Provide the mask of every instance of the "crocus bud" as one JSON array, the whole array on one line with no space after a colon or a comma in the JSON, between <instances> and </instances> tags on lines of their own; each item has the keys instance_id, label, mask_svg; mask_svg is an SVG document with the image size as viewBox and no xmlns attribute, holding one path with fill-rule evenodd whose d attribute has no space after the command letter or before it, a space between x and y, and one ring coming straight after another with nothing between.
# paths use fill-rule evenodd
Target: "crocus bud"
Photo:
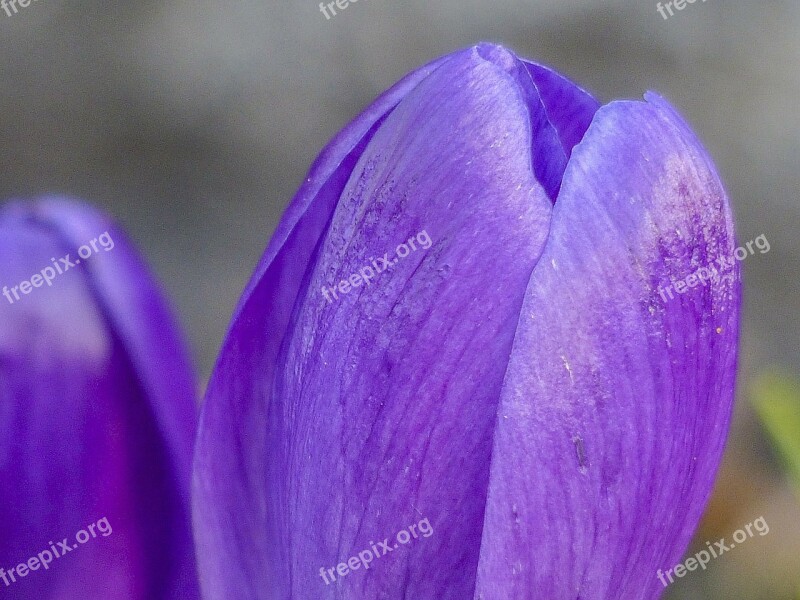
<instances>
[{"instance_id":1,"label":"crocus bud","mask_svg":"<svg viewBox=\"0 0 800 600\"><path fill-rule=\"evenodd\" d=\"M657 598L664 588L656 573L678 563L708 499L731 417L737 351L740 281L736 264L727 277L688 278L735 248L729 203L710 158L677 112L652 92L642 101L617 101L605 106L558 74L495 45L482 44L439 60L411 74L377 100L326 147L288 209L237 308L207 392L196 453L194 514L203 589L208 599L414 599L548 600Z\"/></svg>"},{"instance_id":2,"label":"crocus bud","mask_svg":"<svg viewBox=\"0 0 800 600\"><path fill-rule=\"evenodd\" d=\"M0 418L0 569L0 596L25 600L128 600L189 599L198 597L189 516L189 473L196 420L194 376L183 341L158 286L122 231L104 215L77 203L60 199L46 199L31 203L11 203L0 210Z\"/></svg>"}]
</instances>

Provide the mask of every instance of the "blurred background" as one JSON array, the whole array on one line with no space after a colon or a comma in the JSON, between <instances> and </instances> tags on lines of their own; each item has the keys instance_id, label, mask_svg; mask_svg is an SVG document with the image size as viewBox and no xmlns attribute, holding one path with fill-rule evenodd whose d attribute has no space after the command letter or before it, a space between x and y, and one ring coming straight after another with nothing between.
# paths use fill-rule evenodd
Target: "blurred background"
<instances>
[{"instance_id":1,"label":"blurred background","mask_svg":"<svg viewBox=\"0 0 800 600\"><path fill-rule=\"evenodd\" d=\"M373 98L407 72L437 56L482 40L502 42L523 55L554 66L606 101L657 89L682 111L713 154L733 201L742 243L764 234L770 242L770 253L751 255L744 264L746 286L739 399L732 435L713 501L695 541L698 550L763 516L770 534L757 536L670 587L667 599L800 599L800 493L787 468L800 463L800 394L793 382L800 371L800 234L800 110L800 5L797 1L713 0L691 4L665 21L652 0L494 0L361 0L327 21L316 0L220 3L39 0L10 17L0 11L0 198L26 198L55 191L85 198L111 212L126 227L167 288L189 334L203 381L207 378L237 299L279 218L321 147Z\"/></svg>"}]
</instances>

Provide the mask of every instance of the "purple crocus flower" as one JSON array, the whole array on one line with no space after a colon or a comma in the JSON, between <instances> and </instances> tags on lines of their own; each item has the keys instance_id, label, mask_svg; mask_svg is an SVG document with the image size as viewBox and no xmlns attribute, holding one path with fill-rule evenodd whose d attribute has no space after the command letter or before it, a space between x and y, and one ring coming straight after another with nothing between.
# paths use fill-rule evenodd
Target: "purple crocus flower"
<instances>
[{"instance_id":1,"label":"purple crocus flower","mask_svg":"<svg viewBox=\"0 0 800 600\"><path fill-rule=\"evenodd\" d=\"M724 277L709 269L717 257L731 257L735 244L729 204L712 162L689 127L666 101L650 92L643 101L616 101L603 106L564 77L496 45L482 44L436 61L410 74L372 104L323 150L277 229L237 308L208 388L195 457L194 515L202 588L208 600L429 599L531 600L652 599L664 589L657 572L675 566L687 546L710 493L728 429L734 392L740 295L738 267Z\"/></svg>"},{"instance_id":2,"label":"purple crocus flower","mask_svg":"<svg viewBox=\"0 0 800 600\"><path fill-rule=\"evenodd\" d=\"M189 514L191 451L196 426L194 377L182 339L157 285L123 233L108 218L80 204L60 199L46 199L31 203L14 202L0 209L0 375L0 502L0 596L24 600L129 600L190 599L198 597Z\"/></svg>"}]
</instances>

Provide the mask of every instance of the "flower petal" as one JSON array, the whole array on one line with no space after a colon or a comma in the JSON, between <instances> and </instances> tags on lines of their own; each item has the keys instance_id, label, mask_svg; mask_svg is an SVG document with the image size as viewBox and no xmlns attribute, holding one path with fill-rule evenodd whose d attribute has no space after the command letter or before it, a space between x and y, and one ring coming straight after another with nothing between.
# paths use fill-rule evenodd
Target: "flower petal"
<instances>
[{"instance_id":1,"label":"flower petal","mask_svg":"<svg viewBox=\"0 0 800 600\"><path fill-rule=\"evenodd\" d=\"M734 254L735 241L729 205L712 163L685 123L663 100L650 93L646 102L616 102L599 110L583 141L574 149L556 205L547 247L530 281L505 382L497 421L476 598L509 600L530 598L651 599L664 589L656 574L677 564L689 541L710 493L728 429L733 403L740 296L740 272L736 264L725 274L683 293L661 294L672 283Z\"/></svg>"},{"instance_id":2,"label":"flower petal","mask_svg":"<svg viewBox=\"0 0 800 600\"><path fill-rule=\"evenodd\" d=\"M559 140L559 134L549 119L542 97L534 84L528 65L502 46L484 43L475 47L477 54L508 72L515 82L516 92L527 105L530 130L531 146L530 152L534 173L550 198L554 201L558 194L567 161L567 155Z\"/></svg>"},{"instance_id":3,"label":"flower petal","mask_svg":"<svg viewBox=\"0 0 800 600\"><path fill-rule=\"evenodd\" d=\"M277 356L306 272L354 166L377 129L406 94L451 57L444 57L412 73L382 95L328 145L315 162L306 180L286 212L241 298L208 387L200 422L194 472L193 518L202 589L208 598L257 598L266 593L262 583L269 575L263 559L272 552L273 542L268 538L263 507L263 477L267 455L265 386L271 385Z\"/></svg>"},{"instance_id":4,"label":"flower petal","mask_svg":"<svg viewBox=\"0 0 800 600\"><path fill-rule=\"evenodd\" d=\"M10 569L66 538L76 548L48 568L11 582L15 598L60 598L115 599L197 597L197 589L188 517L188 472L194 426L193 377L184 348L158 290L124 236L107 218L79 205L52 198L35 204L12 204L0 211L0 250L3 282L10 293L0 304L0 458L3 473L0 495L6 513L1 530L0 566ZM76 534L105 517L113 532L76 546ZM39 286L24 293L17 284L39 274ZM49 267L54 275L48 286L41 282L41 272ZM57 275L62 256L75 266ZM87 259L78 258L79 247L95 248ZM114 248L97 240L107 231Z\"/></svg>"},{"instance_id":5,"label":"flower petal","mask_svg":"<svg viewBox=\"0 0 800 600\"><path fill-rule=\"evenodd\" d=\"M558 132L565 153L569 158L573 149L582 139L590 125L594 116L601 105L598 101L587 92L560 74L545 66L527 61L523 61L532 77L546 110L548 118Z\"/></svg>"}]
</instances>

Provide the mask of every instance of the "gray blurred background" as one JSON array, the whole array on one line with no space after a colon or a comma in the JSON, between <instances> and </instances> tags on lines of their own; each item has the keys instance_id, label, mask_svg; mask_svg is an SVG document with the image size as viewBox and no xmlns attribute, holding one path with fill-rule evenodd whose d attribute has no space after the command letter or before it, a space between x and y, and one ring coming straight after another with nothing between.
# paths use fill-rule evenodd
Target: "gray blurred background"
<instances>
[{"instance_id":1,"label":"gray blurred background","mask_svg":"<svg viewBox=\"0 0 800 600\"><path fill-rule=\"evenodd\" d=\"M0 11L0 197L31 197L52 191L85 198L113 213L127 228L167 288L189 335L203 382L207 378L235 303L281 214L322 145L376 96L408 71L437 56L482 40L502 42L525 56L550 64L591 90L604 102L619 97L639 97L647 89L659 90L683 112L713 154L733 200L741 242L766 234L772 250L745 260L746 293L740 395L731 442L715 496L696 541L699 548L764 515L771 533L755 538L670 588L669 599L800 599L800 507L750 404L751 383L766 370L792 375L800 371L799 337L800 190L800 4L796 1L699 0L665 22L651 0L493 0L361 0L327 21L315 0L221 3L38 0L11 17Z\"/></svg>"}]
</instances>

